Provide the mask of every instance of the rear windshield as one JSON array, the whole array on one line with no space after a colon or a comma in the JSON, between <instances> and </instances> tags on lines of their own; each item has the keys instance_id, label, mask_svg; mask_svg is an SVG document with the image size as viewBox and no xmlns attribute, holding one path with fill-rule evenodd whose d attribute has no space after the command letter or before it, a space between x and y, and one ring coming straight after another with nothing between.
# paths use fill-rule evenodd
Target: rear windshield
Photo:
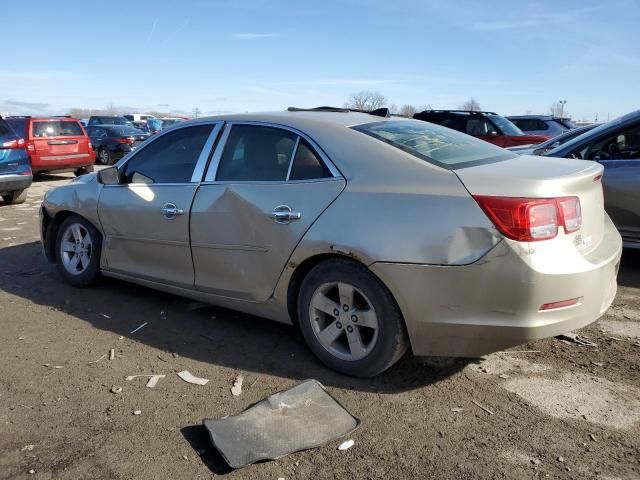
<instances>
[{"instance_id":1,"label":"rear windshield","mask_svg":"<svg viewBox=\"0 0 640 480\"><path fill-rule=\"evenodd\" d=\"M107 130L109 131L116 135L139 135L144 132L142 132L138 129L133 127L124 126L122 127L112 127Z\"/></svg>"},{"instance_id":2,"label":"rear windshield","mask_svg":"<svg viewBox=\"0 0 640 480\"><path fill-rule=\"evenodd\" d=\"M461 168L504 160L517 157L517 155L486 142L450 129L426 122L420 121L385 121L350 127L356 130L382 141L428 162L449 169Z\"/></svg>"},{"instance_id":3,"label":"rear windshield","mask_svg":"<svg viewBox=\"0 0 640 480\"><path fill-rule=\"evenodd\" d=\"M504 135L517 136L524 135L524 132L513 123L509 120L499 115L492 115L487 115L500 129Z\"/></svg>"},{"instance_id":4,"label":"rear windshield","mask_svg":"<svg viewBox=\"0 0 640 480\"><path fill-rule=\"evenodd\" d=\"M10 118L6 120L7 123L15 133L18 136L26 139L27 135L26 134L26 126L27 122L25 119L15 118Z\"/></svg>"},{"instance_id":5,"label":"rear windshield","mask_svg":"<svg viewBox=\"0 0 640 480\"><path fill-rule=\"evenodd\" d=\"M2 136L15 135L15 134L12 128L10 128L8 124L3 120L5 119L0 118L0 136Z\"/></svg>"},{"instance_id":6,"label":"rear windshield","mask_svg":"<svg viewBox=\"0 0 640 480\"><path fill-rule=\"evenodd\" d=\"M33 136L37 138L40 137L65 136L83 136L84 133L78 121L37 121L33 123Z\"/></svg>"}]
</instances>

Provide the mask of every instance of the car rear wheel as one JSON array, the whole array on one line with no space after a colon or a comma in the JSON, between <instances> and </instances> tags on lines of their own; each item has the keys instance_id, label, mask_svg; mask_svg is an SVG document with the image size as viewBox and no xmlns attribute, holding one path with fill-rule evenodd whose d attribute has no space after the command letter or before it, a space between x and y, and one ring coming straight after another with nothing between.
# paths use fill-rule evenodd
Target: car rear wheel
<instances>
[{"instance_id":1,"label":"car rear wheel","mask_svg":"<svg viewBox=\"0 0 640 480\"><path fill-rule=\"evenodd\" d=\"M89 166L77 168L74 173L76 177L77 176L86 175L84 174L92 173L94 170L93 164Z\"/></svg>"},{"instance_id":2,"label":"car rear wheel","mask_svg":"<svg viewBox=\"0 0 640 480\"><path fill-rule=\"evenodd\" d=\"M327 366L348 375L360 377L372 377L386 370L401 358L408 348L407 336L401 312L389 290L365 267L353 261L337 259L323 262L312 269L302 282L298 304L298 319L303 336L313 353Z\"/></svg>"},{"instance_id":3,"label":"car rear wheel","mask_svg":"<svg viewBox=\"0 0 640 480\"><path fill-rule=\"evenodd\" d=\"M27 189L22 189L24 190L19 190L11 192L2 196L4 201L9 204L20 204L25 202L27 198Z\"/></svg>"},{"instance_id":4,"label":"car rear wheel","mask_svg":"<svg viewBox=\"0 0 640 480\"><path fill-rule=\"evenodd\" d=\"M112 165L113 162L109 151L108 148L104 147L100 147L98 151L98 158L100 162L101 163L105 165Z\"/></svg>"},{"instance_id":5,"label":"car rear wheel","mask_svg":"<svg viewBox=\"0 0 640 480\"><path fill-rule=\"evenodd\" d=\"M56 250L57 268L66 282L77 287L84 287L93 283L98 279L100 274L99 270L101 246L101 236L94 226L82 217L72 215L66 219L59 228L56 244Z\"/></svg>"}]
</instances>

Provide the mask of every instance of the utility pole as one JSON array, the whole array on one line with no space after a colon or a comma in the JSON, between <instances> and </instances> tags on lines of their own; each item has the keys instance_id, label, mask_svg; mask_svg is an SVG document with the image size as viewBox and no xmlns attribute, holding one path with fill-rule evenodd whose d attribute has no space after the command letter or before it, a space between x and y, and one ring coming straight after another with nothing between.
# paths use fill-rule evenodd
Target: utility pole
<instances>
[{"instance_id":1,"label":"utility pole","mask_svg":"<svg viewBox=\"0 0 640 480\"><path fill-rule=\"evenodd\" d=\"M568 102L565 100L560 100L559 102L561 106L561 113L560 117L561 119L564 118L563 111L564 113L564 105Z\"/></svg>"}]
</instances>

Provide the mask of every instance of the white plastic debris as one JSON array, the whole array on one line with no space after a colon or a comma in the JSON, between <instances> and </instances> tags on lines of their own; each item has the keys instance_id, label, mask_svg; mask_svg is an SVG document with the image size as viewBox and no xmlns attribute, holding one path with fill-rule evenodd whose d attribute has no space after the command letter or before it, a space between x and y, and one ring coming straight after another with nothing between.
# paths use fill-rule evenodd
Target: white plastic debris
<instances>
[{"instance_id":1,"label":"white plastic debris","mask_svg":"<svg viewBox=\"0 0 640 480\"><path fill-rule=\"evenodd\" d=\"M188 383L200 385L206 385L209 381L209 379L202 378L196 377L186 370L179 372L177 375L182 379Z\"/></svg>"},{"instance_id":2,"label":"white plastic debris","mask_svg":"<svg viewBox=\"0 0 640 480\"><path fill-rule=\"evenodd\" d=\"M109 361L114 360L115 356L115 351L114 349L110 349L109 354Z\"/></svg>"},{"instance_id":3,"label":"white plastic debris","mask_svg":"<svg viewBox=\"0 0 640 480\"><path fill-rule=\"evenodd\" d=\"M122 392L122 387L117 386L113 386L110 391L115 394L118 394Z\"/></svg>"},{"instance_id":4,"label":"white plastic debris","mask_svg":"<svg viewBox=\"0 0 640 480\"><path fill-rule=\"evenodd\" d=\"M148 383L147 381L146 387L150 388L154 388L157 384L159 380L160 379L165 378L165 374L159 374L155 375L135 375L127 376L125 380L130 381L138 377L144 377L149 378Z\"/></svg>"},{"instance_id":5,"label":"white plastic debris","mask_svg":"<svg viewBox=\"0 0 640 480\"><path fill-rule=\"evenodd\" d=\"M25 446L20 450L23 451L33 451L34 449L34 445L32 444L30 444Z\"/></svg>"},{"instance_id":6,"label":"white plastic debris","mask_svg":"<svg viewBox=\"0 0 640 480\"><path fill-rule=\"evenodd\" d=\"M149 323L147 322L145 322L130 332L130 334L131 334L135 333L144 327Z\"/></svg>"},{"instance_id":7,"label":"white plastic debris","mask_svg":"<svg viewBox=\"0 0 640 480\"><path fill-rule=\"evenodd\" d=\"M569 332L555 337L566 343L575 343L579 345L588 346L596 346L598 345L592 342L586 337L577 334L573 332Z\"/></svg>"},{"instance_id":8,"label":"white plastic debris","mask_svg":"<svg viewBox=\"0 0 640 480\"><path fill-rule=\"evenodd\" d=\"M453 407L455 408L451 408L451 411L455 413L459 413L463 411L463 409L458 407Z\"/></svg>"},{"instance_id":9,"label":"white plastic debris","mask_svg":"<svg viewBox=\"0 0 640 480\"><path fill-rule=\"evenodd\" d=\"M350 439L345 441L338 446L338 450L343 451L347 450L352 447L355 443L354 440Z\"/></svg>"},{"instance_id":10,"label":"white plastic debris","mask_svg":"<svg viewBox=\"0 0 640 480\"><path fill-rule=\"evenodd\" d=\"M243 377L242 375L238 375L234 381L232 386L230 390L233 396L240 396L242 392Z\"/></svg>"},{"instance_id":11,"label":"white plastic debris","mask_svg":"<svg viewBox=\"0 0 640 480\"><path fill-rule=\"evenodd\" d=\"M103 313L100 313L100 317L101 316L105 318L110 319L112 318L108 315Z\"/></svg>"},{"instance_id":12,"label":"white plastic debris","mask_svg":"<svg viewBox=\"0 0 640 480\"><path fill-rule=\"evenodd\" d=\"M141 410L135 410L133 413L133 415L139 415L141 414Z\"/></svg>"}]
</instances>

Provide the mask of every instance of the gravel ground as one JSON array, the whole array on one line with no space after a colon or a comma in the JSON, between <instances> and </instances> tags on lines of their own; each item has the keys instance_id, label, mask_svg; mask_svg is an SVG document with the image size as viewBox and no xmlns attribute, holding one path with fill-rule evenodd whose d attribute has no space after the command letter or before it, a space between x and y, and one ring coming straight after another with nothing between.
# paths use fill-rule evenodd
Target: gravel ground
<instances>
[{"instance_id":1,"label":"gravel ground","mask_svg":"<svg viewBox=\"0 0 640 480\"><path fill-rule=\"evenodd\" d=\"M431 478L448 479L513 478L640 479L640 253L624 253L614 307L599 321L579 332L598 345L592 348L549 339L525 345L475 361L457 361L447 366L430 366L407 356L388 372L372 380L350 379L323 368L307 351L299 334L292 328L223 309L198 305L188 300L117 281L105 280L95 288L79 290L63 284L55 269L44 261L39 246L37 212L44 191L70 180L69 174L42 178L30 189L27 204L0 208L0 478L110 478L208 478L222 474L231 479ZM307 377L319 380L363 425L351 435L356 445L345 452L336 450L339 442L231 471L214 451L201 424L203 418L218 418L239 412L275 392L291 387ZM210 381L205 387L185 383L175 373L185 369ZM155 388L146 388L144 377L126 381L125 376L165 374ZM237 374L245 376L242 394L235 398L229 391ZM134 333L129 333L144 322L148 325ZM109 350L114 348L115 358L109 361ZM121 393L111 393L113 386L122 388Z\"/></svg>"}]
</instances>

